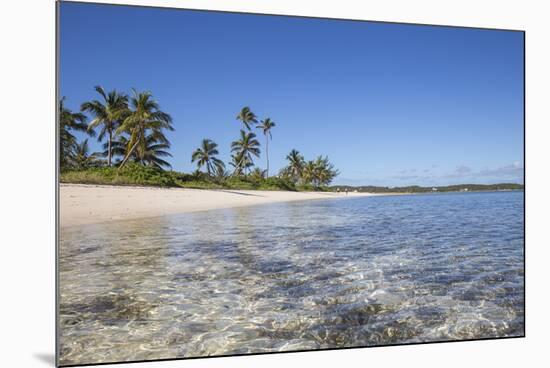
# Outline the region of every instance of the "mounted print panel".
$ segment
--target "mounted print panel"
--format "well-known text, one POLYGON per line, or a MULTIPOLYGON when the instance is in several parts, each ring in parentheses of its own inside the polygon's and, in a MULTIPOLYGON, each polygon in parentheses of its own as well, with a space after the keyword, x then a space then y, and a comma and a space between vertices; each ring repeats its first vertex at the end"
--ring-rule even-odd
POLYGON ((518 337, 524 337, 524 32, 520 31, 129 6, 60 2, 58 6, 58 117, 57 361, 60 366, 191 358, 518 337))

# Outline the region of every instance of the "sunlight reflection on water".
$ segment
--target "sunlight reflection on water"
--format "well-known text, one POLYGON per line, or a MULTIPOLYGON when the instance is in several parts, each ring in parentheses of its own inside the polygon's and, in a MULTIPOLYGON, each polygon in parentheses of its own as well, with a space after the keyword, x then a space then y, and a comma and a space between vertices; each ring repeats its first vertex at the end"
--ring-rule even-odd
POLYGON ((507 192, 380 197, 283 203, 62 229, 60 245, 60 298, 61 364, 74 364, 295 350, 524 335, 523 290, 523 192, 507 192))

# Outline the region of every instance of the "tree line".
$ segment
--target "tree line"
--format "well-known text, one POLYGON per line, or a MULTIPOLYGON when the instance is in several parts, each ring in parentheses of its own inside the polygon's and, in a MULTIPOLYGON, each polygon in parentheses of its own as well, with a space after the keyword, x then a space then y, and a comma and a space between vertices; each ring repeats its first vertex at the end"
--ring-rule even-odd
POLYGON ((132 96, 114 90, 108 93, 99 85, 94 88, 101 98, 82 103, 80 112, 73 112, 65 106, 65 98, 60 99, 59 108, 60 144, 60 161, 61 169, 72 168, 79 169, 96 166, 115 166, 122 167, 129 161, 159 168, 170 167, 169 163, 162 158, 171 157, 169 152, 170 144, 164 132, 174 130, 171 116, 161 110, 158 104, 152 97, 151 93, 132 90, 132 96), (91 137, 97 136, 99 142, 107 141, 103 144, 104 152, 89 153, 88 138, 81 142, 77 142, 74 131, 84 132, 91 137), (91 121, 87 122, 87 116, 83 113, 89 113, 92 117, 91 121))
MULTIPOLYGON (((95 86, 98 98, 82 103, 78 112, 73 112, 65 106, 65 97, 59 101, 60 153, 60 165, 62 170, 79 170, 95 167, 116 167, 121 168, 129 162, 162 170, 171 169, 171 164, 165 159, 172 156, 170 152, 171 144, 165 133, 174 130, 172 117, 161 109, 150 92, 142 92, 132 89, 131 95, 115 90, 107 92, 100 86, 95 86), (102 143, 102 151, 90 153, 88 140, 91 136, 102 143), (73 132, 82 132, 88 137, 79 142, 73 132)), ((218 143, 209 138, 204 138, 196 149, 192 151, 191 161, 197 165, 197 172, 202 172, 208 177, 222 178, 238 176, 265 179, 270 177, 269 154, 269 143, 272 139, 272 131, 276 124, 270 117, 259 119, 250 107, 243 107, 235 118, 241 125, 238 137, 230 144, 231 158, 227 166, 219 157, 218 143), (258 129, 265 138, 265 148, 266 170, 261 169, 253 160, 260 158, 262 148, 254 129, 258 129)), ((289 164, 280 170, 277 176, 293 183, 318 187, 329 184, 339 173, 326 156, 319 156, 315 159, 306 161, 298 151, 294 149, 285 157, 289 164)))
POLYGON ((496 184, 461 184, 444 186, 426 187, 413 185, 413 186, 392 187, 370 186, 358 186, 342 185, 332 186, 331 189, 339 191, 353 191, 373 193, 431 193, 454 192, 464 192, 489 191, 524 190, 524 185, 515 183, 500 183, 496 184))

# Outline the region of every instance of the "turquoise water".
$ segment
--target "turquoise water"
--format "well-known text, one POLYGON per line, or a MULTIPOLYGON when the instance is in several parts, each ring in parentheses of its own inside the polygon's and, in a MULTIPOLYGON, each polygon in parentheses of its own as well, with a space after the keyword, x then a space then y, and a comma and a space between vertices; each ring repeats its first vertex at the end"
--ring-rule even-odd
POLYGON ((60 322, 61 364, 71 364, 281 351, 512 336, 524 335, 523 192, 494 192, 372 197, 282 203, 62 229, 60 245, 60 322))

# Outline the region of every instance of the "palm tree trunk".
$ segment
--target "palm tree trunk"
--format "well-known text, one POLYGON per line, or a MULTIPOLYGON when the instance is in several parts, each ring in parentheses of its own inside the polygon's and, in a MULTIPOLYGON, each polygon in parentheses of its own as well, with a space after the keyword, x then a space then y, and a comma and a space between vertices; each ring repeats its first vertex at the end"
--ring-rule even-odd
POLYGON ((139 142, 139 140, 136 140, 136 141, 119 166, 119 169, 123 167, 133 152, 137 146, 139 142))
MULTIPOLYGON (((243 168, 241 166, 244 159, 244 155, 243 155, 237 164, 233 173, 233 177, 238 171, 241 173, 243 172, 243 168)), ((246 176, 246 168, 244 168, 244 172, 246 176)))
POLYGON ((268 145, 269 139, 266 135, 266 155, 267 165, 266 178, 269 178, 269 162, 268 145))
POLYGON ((111 167, 111 163, 112 149, 112 130, 109 130, 108 147, 108 166, 111 167))

